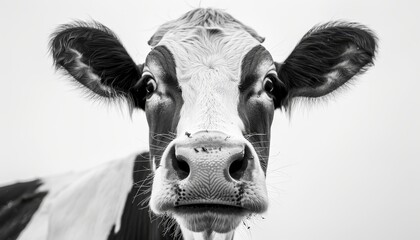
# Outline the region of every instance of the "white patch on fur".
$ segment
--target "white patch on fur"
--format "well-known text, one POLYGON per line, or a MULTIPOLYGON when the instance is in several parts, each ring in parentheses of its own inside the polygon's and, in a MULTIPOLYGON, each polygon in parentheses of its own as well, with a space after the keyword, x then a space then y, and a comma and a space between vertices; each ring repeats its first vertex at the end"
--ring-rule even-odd
POLYGON ((43 184, 37 189, 37 192, 43 192, 48 191, 48 194, 44 198, 41 204, 38 209, 32 217, 30 221, 23 231, 19 234, 18 240, 45 240, 47 239, 49 223, 49 218, 51 210, 51 205, 56 197, 61 193, 73 182, 80 177, 84 173, 69 173, 61 175, 49 177, 42 180, 43 184))
MULTIPOLYGON (((317 91, 317 95, 323 95, 330 92, 336 88, 344 83, 348 79, 342 77, 340 72, 343 71, 347 74, 351 75, 356 74, 359 70, 359 66, 352 64, 350 60, 348 55, 356 55, 361 53, 361 51, 358 47, 354 45, 349 45, 341 55, 344 60, 340 62, 331 68, 329 73, 323 75, 326 81, 324 84, 316 88, 315 91, 317 91)), ((305 91, 309 89, 304 89, 305 91)))
POLYGON ((244 127, 238 113, 239 91, 238 85, 240 81, 242 60, 245 55, 254 47, 260 43, 246 31, 230 27, 223 28, 219 34, 210 34, 205 27, 198 27, 186 29, 178 29, 175 31, 168 31, 159 44, 167 47, 173 54, 175 60, 177 76, 179 84, 182 90, 182 95, 184 102, 180 114, 180 119, 177 130, 178 134, 183 133, 187 131, 193 133, 202 130, 211 130, 222 131, 227 134, 240 136, 244 127))
POLYGON ((114 91, 112 88, 105 85, 101 83, 101 79, 97 74, 93 73, 91 67, 87 65, 81 61, 82 57, 82 54, 78 51, 74 49, 70 48, 68 49, 75 54, 74 60, 75 64, 70 72, 75 73, 80 72, 84 74, 85 75, 83 79, 89 80, 85 84, 92 87, 96 89, 98 88, 103 92, 108 95, 112 95, 114 91))
POLYGON ((354 65, 351 65, 349 60, 344 60, 346 61, 343 61, 335 65, 332 69, 347 68, 352 66, 354 65))
POLYGON ((183 236, 184 240, 232 240, 234 235, 235 230, 227 233, 218 233, 214 232, 209 236, 207 236, 207 234, 203 232, 193 232, 181 226, 181 228, 180 226, 183 236))
POLYGON ((342 69, 346 69, 346 71, 351 73, 352 74, 356 74, 360 69, 360 67, 356 65, 353 64, 348 58, 350 58, 346 55, 355 55, 362 54, 362 52, 359 47, 358 47, 354 45, 351 45, 346 48, 342 55, 340 56, 347 60, 345 60, 339 63, 332 68, 332 70, 342 69))
POLYGON ((72 174, 61 177, 55 177, 47 178, 44 185, 41 186, 38 191, 50 191, 44 199, 42 204, 18 239, 21 240, 57 240, 78 239, 103 240, 107 238, 113 226, 115 225, 115 232, 119 230, 126 199, 132 187, 133 182, 132 177, 133 166, 136 155, 134 155, 122 160, 110 162, 85 172, 78 174, 72 174))
POLYGON ((361 52, 359 47, 358 47, 354 45, 351 45, 347 47, 346 50, 340 55, 342 56, 351 55, 349 54, 353 55, 358 54, 361 52))
MULTIPOLYGON (((338 70, 334 70, 324 75, 325 80, 326 80, 324 84, 321 85, 316 88, 315 89, 318 95, 323 95, 331 91, 331 88, 335 88, 332 86, 339 84, 340 80, 340 73, 338 70)), ((305 90, 307 89, 311 89, 309 88, 305 88, 305 90)))
POLYGON ((325 84, 320 87, 324 88, 328 88, 329 87, 338 81, 339 81, 340 75, 339 71, 337 70, 331 72, 326 75, 325 74, 326 82, 325 84))

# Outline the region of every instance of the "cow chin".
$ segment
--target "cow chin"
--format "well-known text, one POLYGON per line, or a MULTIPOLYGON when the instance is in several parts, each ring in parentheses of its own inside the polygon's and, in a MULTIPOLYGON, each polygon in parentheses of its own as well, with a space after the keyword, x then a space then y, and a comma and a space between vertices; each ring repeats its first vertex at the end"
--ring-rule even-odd
POLYGON ((185 228, 193 232, 206 232, 227 233, 232 231, 236 229, 246 215, 246 212, 240 211, 234 214, 230 213, 223 213, 218 211, 206 210, 205 211, 195 212, 182 213, 178 212, 173 215, 176 220, 181 227, 181 228, 185 228))
POLYGON ((165 215, 174 218, 179 225, 184 233, 184 230, 190 231, 194 233, 205 233, 226 234, 235 230, 240 225, 242 220, 248 216, 265 212, 267 208, 268 202, 264 183, 259 184, 253 184, 251 183, 245 184, 243 198, 240 204, 234 204, 230 202, 218 200, 205 200, 205 199, 190 201, 182 203, 178 203, 178 197, 176 193, 177 186, 167 180, 161 180, 161 171, 157 171, 155 176, 150 203, 150 207, 153 212, 158 215, 165 215), (261 186, 260 188, 254 186, 256 185, 261 186))

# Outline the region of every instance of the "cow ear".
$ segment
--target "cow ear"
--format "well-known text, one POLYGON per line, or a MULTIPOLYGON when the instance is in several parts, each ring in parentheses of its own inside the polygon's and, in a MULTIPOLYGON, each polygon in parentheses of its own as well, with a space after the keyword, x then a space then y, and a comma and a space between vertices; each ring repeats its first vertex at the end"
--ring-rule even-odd
POLYGON ((294 97, 318 97, 323 96, 335 90, 356 75, 364 72, 367 68, 373 64, 375 53, 377 47, 376 38, 372 31, 361 25, 355 23, 333 22, 317 26, 310 30, 301 40, 286 60, 282 63, 276 63, 278 75, 281 81, 285 86, 287 92, 285 102, 294 97))
POLYGON ((137 66, 127 52, 114 33, 102 24, 95 22, 91 23, 81 22, 76 22, 69 24, 63 25, 52 35, 50 43, 50 48, 54 62, 57 68, 62 68, 77 81, 97 94, 104 97, 111 98, 124 96, 128 97, 131 88, 134 86, 141 76, 141 65, 137 66))

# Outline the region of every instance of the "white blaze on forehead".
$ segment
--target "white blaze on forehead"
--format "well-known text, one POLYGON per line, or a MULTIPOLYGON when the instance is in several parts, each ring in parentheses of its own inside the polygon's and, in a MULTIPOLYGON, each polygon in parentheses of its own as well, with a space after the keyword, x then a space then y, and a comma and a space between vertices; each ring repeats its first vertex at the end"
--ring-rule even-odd
POLYGON ((235 28, 229 28, 217 29, 216 33, 204 27, 191 28, 167 32, 159 44, 167 47, 172 53, 175 61, 177 77, 184 102, 180 114, 180 118, 177 130, 179 134, 187 131, 192 133, 202 130, 215 130, 222 131, 229 134, 240 135, 243 128, 243 124, 238 114, 239 88, 242 61, 245 55, 254 47, 261 43, 253 37, 246 31, 235 28))

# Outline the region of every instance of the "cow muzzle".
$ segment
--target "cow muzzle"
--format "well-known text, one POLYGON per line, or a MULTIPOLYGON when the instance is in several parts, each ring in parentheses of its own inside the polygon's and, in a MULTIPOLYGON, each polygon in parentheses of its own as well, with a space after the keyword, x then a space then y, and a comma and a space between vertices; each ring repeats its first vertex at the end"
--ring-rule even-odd
POLYGON ((152 190, 151 207, 155 213, 168 213, 173 214, 180 224, 189 229, 196 232, 212 230, 219 232, 228 232, 234 229, 247 214, 260 213, 267 209, 267 196, 265 184, 265 176, 263 172, 257 155, 251 144, 243 138, 238 138, 216 131, 201 131, 175 140, 168 146, 155 173, 155 177, 152 190))

